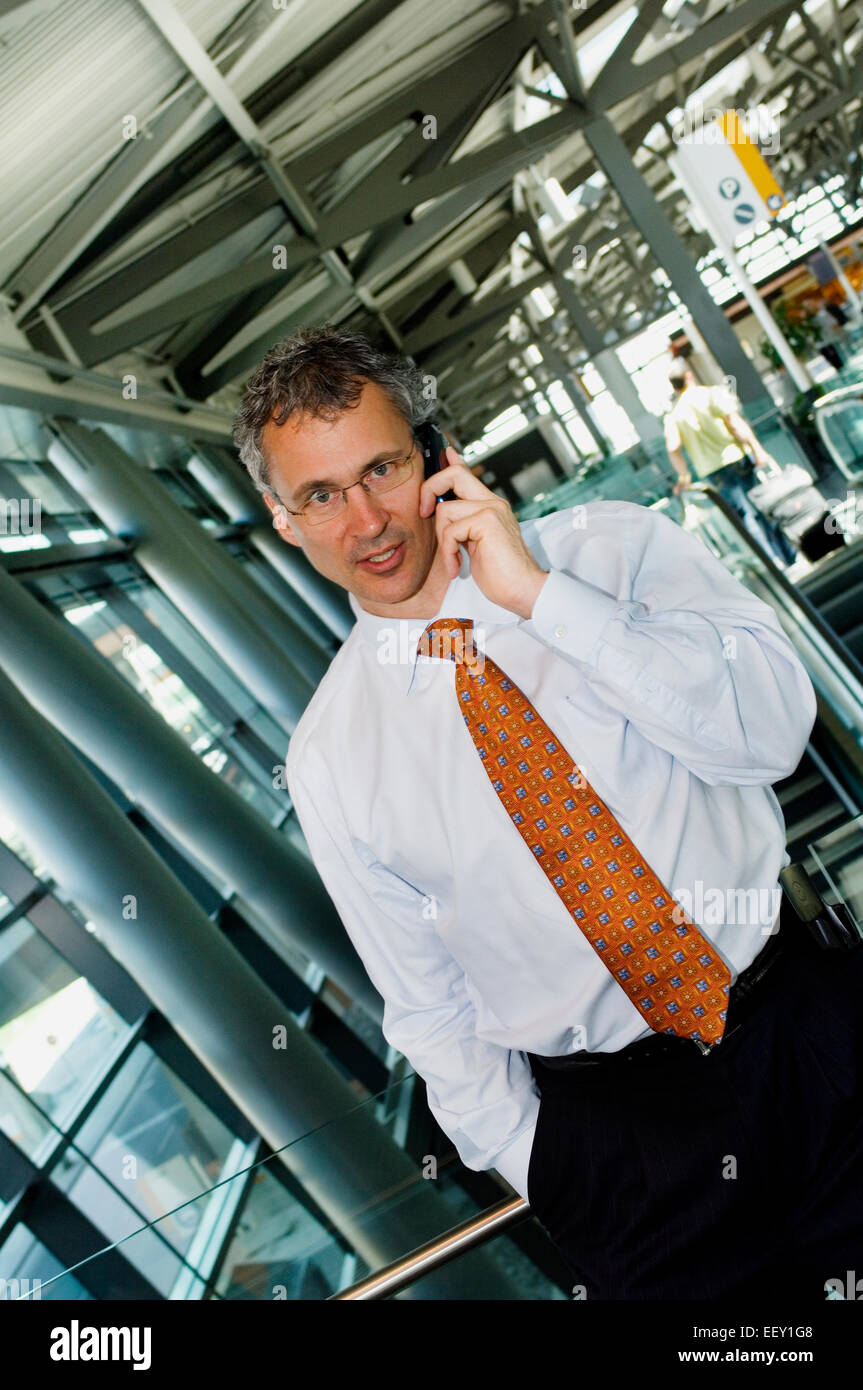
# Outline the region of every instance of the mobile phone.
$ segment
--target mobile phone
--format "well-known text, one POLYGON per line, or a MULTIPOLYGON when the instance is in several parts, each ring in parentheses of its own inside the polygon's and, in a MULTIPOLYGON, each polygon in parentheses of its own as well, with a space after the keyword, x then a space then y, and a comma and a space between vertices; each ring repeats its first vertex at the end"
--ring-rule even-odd
MULTIPOLYGON (((415 433, 424 454, 424 475, 427 479, 435 472, 449 466, 445 454, 448 442, 435 422, 429 420, 424 422, 416 428, 415 433)), ((451 489, 438 497, 438 501, 446 501, 457 500, 457 494, 451 489)))

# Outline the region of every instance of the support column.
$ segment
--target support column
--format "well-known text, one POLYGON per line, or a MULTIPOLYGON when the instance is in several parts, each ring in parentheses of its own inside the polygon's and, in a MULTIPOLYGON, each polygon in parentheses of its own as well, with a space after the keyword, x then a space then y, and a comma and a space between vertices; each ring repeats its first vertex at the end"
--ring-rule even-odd
POLYGON ((285 543, 274 532, 270 515, 260 496, 239 464, 228 458, 226 451, 205 445, 197 445, 189 469, 233 522, 253 525, 248 539, 286 581, 325 627, 342 642, 356 622, 344 590, 313 568, 302 551, 285 543))
POLYGON ((593 364, 614 399, 627 415, 642 442, 648 443, 663 437, 662 424, 658 418, 647 411, 631 379, 623 366, 614 347, 608 347, 603 349, 592 358, 593 364))
POLYGON ((136 538, 136 559, 165 594, 194 625, 246 685, 255 698, 290 735, 329 664, 329 659, 268 595, 168 493, 101 430, 90 430, 74 421, 60 420, 49 425, 54 438, 48 449, 48 457, 114 535, 136 538))
MULTIPOLYGON (((613 452, 609 443, 591 414, 588 396, 575 374, 569 367, 562 355, 546 335, 540 331, 540 346, 543 356, 551 370, 563 384, 584 424, 597 446, 600 453, 607 456, 613 452)), ((572 294, 573 299, 577 302, 577 297, 571 285, 562 277, 558 277, 572 294)), ((568 295, 560 294, 569 311, 570 300, 568 295)), ((580 315, 584 313, 583 308, 579 303, 580 315)), ((578 329, 583 342, 584 337, 578 329)))
POLYGON ((692 316, 723 372, 736 378, 738 395, 743 403, 773 405, 759 374, 747 356, 723 312, 712 300, 690 256, 658 201, 632 159, 626 145, 606 114, 594 117, 585 124, 582 132, 609 180, 617 191, 630 218, 671 280, 672 286, 692 316))
POLYGON ((558 413, 549 401, 550 415, 539 415, 536 423, 537 427, 560 469, 560 478, 569 478, 573 476, 580 461, 576 448, 572 442, 558 413))
MULTIPOLYGON (((45 609, 22 585, 0 567, 0 664, 31 703, 152 817, 156 824, 209 870, 229 883, 269 927, 268 945, 282 953, 286 942, 300 948, 374 1017, 380 1017, 382 1004, 309 858, 277 831, 232 788, 196 757, 184 741, 66 621, 45 609)), ((46 803, 53 797, 50 767, 42 784, 46 803)))
MULTIPOLYGON (((393 1260, 454 1224, 453 1213, 366 1108, 357 1109, 357 1096, 285 1006, 239 954, 58 735, 5 675, 0 674, 0 757, 5 771, 0 783, 0 804, 33 850, 94 923, 105 944, 264 1139, 353 1246, 373 1268, 393 1260)), ((481 1250, 424 1279, 421 1296, 441 1299, 520 1298, 519 1291, 481 1250)))

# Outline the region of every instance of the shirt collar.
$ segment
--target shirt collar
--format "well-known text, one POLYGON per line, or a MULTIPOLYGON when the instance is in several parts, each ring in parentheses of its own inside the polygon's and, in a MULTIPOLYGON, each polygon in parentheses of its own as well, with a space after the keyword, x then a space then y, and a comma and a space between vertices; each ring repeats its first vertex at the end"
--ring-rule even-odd
POLYGON ((428 662, 439 658, 417 657, 417 646, 422 632, 436 617, 472 618, 478 629, 510 625, 520 621, 519 615, 489 600, 470 575, 470 558, 462 546, 460 571, 451 581, 438 611, 432 618, 402 618, 384 617, 370 613, 360 605, 353 593, 348 590, 348 601, 356 617, 359 637, 376 655, 382 671, 390 673, 405 694, 410 692, 418 662, 428 662))

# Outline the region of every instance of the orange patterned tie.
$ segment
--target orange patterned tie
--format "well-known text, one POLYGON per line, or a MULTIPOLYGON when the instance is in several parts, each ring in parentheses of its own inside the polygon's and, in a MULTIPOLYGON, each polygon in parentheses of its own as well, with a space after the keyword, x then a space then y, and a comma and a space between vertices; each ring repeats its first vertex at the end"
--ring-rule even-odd
POLYGON ((514 682, 488 657, 475 651, 472 619, 437 619, 423 631, 417 654, 446 657, 456 662, 456 693, 466 724, 499 799, 574 920, 609 971, 653 1030, 695 1040, 703 1051, 723 1038, 730 985, 730 970, 656 876, 607 807, 588 784, 560 742, 514 682))

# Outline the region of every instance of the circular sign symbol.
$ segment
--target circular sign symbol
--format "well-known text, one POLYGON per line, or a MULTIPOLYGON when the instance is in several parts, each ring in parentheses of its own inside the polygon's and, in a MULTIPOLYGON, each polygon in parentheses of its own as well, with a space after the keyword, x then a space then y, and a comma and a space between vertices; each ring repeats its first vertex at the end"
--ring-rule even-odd
POLYGON ((756 215, 754 207, 750 204, 746 203, 740 203, 734 209, 734 216, 736 221, 743 224, 747 224, 753 222, 756 215))
POLYGON ((781 194, 777 193, 771 193, 767 198, 767 207, 771 210, 778 210, 783 204, 783 199, 781 194))
POLYGON ((729 200, 737 197, 740 192, 740 184, 738 180, 732 177, 727 177, 722 179, 719 185, 719 191, 722 197, 729 200))

